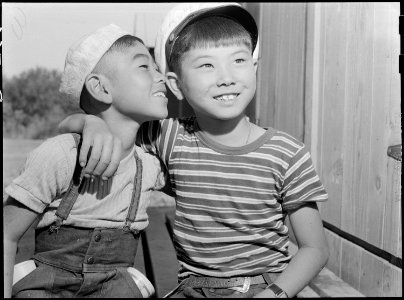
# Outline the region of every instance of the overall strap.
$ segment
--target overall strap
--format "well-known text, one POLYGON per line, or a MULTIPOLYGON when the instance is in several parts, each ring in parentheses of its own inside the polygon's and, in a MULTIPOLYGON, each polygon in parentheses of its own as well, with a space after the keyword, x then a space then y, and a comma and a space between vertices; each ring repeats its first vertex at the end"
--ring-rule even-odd
POLYGON ((83 178, 84 172, 84 168, 81 167, 79 163, 79 152, 81 145, 81 136, 76 133, 72 133, 74 138, 77 150, 77 153, 75 169, 67 191, 66 192, 63 197, 55 214, 56 214, 57 218, 54 224, 49 227, 49 232, 57 232, 59 228, 62 224, 67 218, 79 194, 79 188, 81 184, 83 178))
POLYGON ((129 231, 130 229, 130 223, 134 222, 135 220, 136 214, 138 209, 141 192, 142 186, 142 175, 143 167, 142 162, 135 148, 134 155, 136 163, 136 171, 135 178, 134 189, 132 193, 132 196, 130 205, 123 230, 125 231, 129 231))

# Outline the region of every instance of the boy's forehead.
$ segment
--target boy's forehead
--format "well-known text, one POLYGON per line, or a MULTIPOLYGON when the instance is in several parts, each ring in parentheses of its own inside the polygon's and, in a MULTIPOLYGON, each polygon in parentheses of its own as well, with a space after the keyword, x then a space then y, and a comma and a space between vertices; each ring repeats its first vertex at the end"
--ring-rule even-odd
POLYGON ((140 54, 143 54, 147 56, 151 56, 150 55, 149 51, 145 45, 140 42, 137 42, 130 47, 130 48, 132 52, 140 54))
POLYGON ((220 45, 215 45, 211 44, 192 47, 184 53, 182 62, 187 58, 193 60, 197 60, 203 58, 224 59, 232 57, 240 54, 247 55, 252 57, 251 49, 246 45, 242 43, 236 43, 238 44, 220 45))
POLYGON ((145 45, 140 42, 137 41, 132 44, 124 47, 124 49, 118 49, 117 51, 113 51, 113 53, 115 53, 119 55, 123 55, 134 58, 146 57, 151 58, 150 52, 149 51, 145 45))
POLYGON ((173 46, 180 33, 184 27, 198 19, 210 16, 222 16, 234 19, 236 21, 242 25, 250 34, 252 38, 254 54, 254 58, 258 56, 258 29, 255 21, 251 14, 238 3, 234 2, 211 3, 181 3, 168 12, 158 33, 156 40, 155 55, 157 63, 163 73, 166 72, 166 64, 170 57, 173 46))

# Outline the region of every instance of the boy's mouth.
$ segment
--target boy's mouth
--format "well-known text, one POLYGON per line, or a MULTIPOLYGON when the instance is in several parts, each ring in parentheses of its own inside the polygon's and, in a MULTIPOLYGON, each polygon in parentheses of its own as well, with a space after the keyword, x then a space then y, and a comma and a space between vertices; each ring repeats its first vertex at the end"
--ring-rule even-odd
POLYGON ((162 97, 166 98, 166 96, 164 92, 156 92, 158 93, 154 93, 153 96, 158 97, 162 97))
POLYGON ((218 96, 214 97, 215 100, 223 102, 226 102, 235 100, 239 94, 237 93, 234 93, 230 94, 225 94, 218 96))

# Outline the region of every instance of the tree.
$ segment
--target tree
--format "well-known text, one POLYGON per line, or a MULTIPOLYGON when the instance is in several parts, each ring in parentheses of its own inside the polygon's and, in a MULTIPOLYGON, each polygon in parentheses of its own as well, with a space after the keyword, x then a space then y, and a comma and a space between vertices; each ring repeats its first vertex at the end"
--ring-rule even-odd
POLYGON ((70 101, 59 92, 59 88, 61 77, 61 73, 55 70, 50 70, 38 67, 31 69, 9 79, 6 78, 3 83, 3 136, 15 138, 29 138, 33 139, 44 138, 57 134, 57 126, 60 121, 69 114, 79 111, 77 103, 70 101))

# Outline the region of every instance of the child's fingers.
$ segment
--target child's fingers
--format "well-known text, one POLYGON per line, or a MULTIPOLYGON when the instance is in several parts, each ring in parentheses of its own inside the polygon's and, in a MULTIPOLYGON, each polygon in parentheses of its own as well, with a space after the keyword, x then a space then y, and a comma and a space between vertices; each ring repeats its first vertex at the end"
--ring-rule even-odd
POLYGON ((92 142, 87 139, 83 139, 83 141, 80 150, 79 161, 81 166, 83 167, 86 165, 89 152, 92 142))
POLYGON ((102 174, 107 168, 110 162, 112 155, 113 147, 113 143, 112 138, 108 141, 106 141, 106 145, 104 142, 104 145, 102 149, 102 153, 99 161, 94 170, 93 174, 96 176, 98 176, 102 174))
POLYGON ((101 140, 99 139, 94 139, 93 145, 92 145, 90 153, 90 157, 87 164, 85 168, 85 173, 88 174, 92 175, 94 174, 94 170, 96 167, 100 159, 102 151, 103 146, 101 140))
POLYGON ((102 179, 105 180, 113 176, 113 175, 116 171, 119 165, 121 159, 122 153, 122 144, 120 140, 121 139, 114 139, 114 144, 112 149, 112 153, 110 162, 107 168, 102 175, 102 179))

